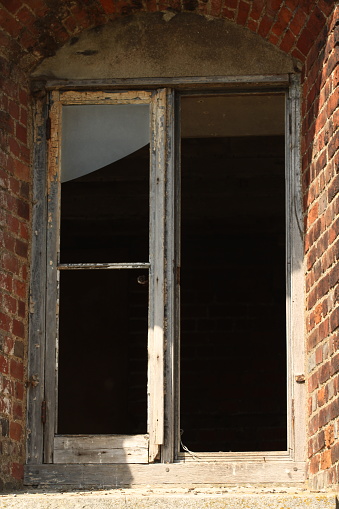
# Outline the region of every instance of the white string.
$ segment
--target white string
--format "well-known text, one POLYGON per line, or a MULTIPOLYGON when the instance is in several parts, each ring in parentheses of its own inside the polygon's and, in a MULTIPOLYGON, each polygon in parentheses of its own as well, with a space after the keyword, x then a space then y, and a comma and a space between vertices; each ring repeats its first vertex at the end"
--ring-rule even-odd
POLYGON ((183 443, 181 438, 184 432, 184 430, 182 429, 180 429, 180 442, 182 449, 188 453, 194 460, 199 459, 199 457, 194 453, 187 448, 183 443))

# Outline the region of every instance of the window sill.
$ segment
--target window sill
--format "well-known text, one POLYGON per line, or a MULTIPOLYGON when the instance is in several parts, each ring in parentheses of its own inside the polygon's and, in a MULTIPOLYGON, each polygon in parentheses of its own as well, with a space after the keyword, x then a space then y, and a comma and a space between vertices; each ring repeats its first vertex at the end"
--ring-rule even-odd
POLYGON ((25 485, 55 485, 115 487, 145 485, 173 485, 196 484, 208 485, 219 484, 272 483, 293 485, 305 482, 305 463, 293 461, 287 458, 262 460, 254 459, 245 461, 240 459, 225 462, 197 461, 182 461, 172 464, 155 463, 151 464, 57 464, 27 465, 25 469, 25 485))

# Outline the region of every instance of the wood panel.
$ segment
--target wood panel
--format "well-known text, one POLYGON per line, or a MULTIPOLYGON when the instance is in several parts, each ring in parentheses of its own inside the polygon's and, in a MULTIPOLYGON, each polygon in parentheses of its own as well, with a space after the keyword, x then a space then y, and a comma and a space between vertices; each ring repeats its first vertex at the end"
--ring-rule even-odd
POLYGON ((166 90, 162 89, 154 93, 152 103, 151 132, 152 130, 151 143, 150 196, 150 264, 149 325, 148 348, 148 431, 150 440, 149 445, 149 461, 153 461, 159 456, 159 446, 163 444, 164 434, 164 298, 164 242, 165 220, 165 146, 166 132, 165 128, 166 122, 166 90))
POLYGON ((230 85, 234 84, 251 85, 259 85, 263 84, 275 86, 286 85, 288 84, 289 77, 286 73, 281 75, 263 75, 231 76, 199 76, 156 78, 134 78, 112 79, 102 79, 96 80, 92 79, 74 80, 60 79, 48 80, 44 82, 37 80, 34 82, 37 89, 41 87, 46 87, 46 89, 60 89, 65 90, 70 89, 77 90, 93 88, 102 88, 100 89, 115 87, 145 87, 177 86, 194 85, 230 85))
POLYGON ((80 486, 131 486, 135 485, 204 484, 243 483, 279 483, 292 484, 305 482, 305 464, 301 462, 268 462, 250 462, 242 463, 232 462, 223 464, 203 463, 194 464, 190 463, 170 464, 162 464, 158 463, 146 465, 131 464, 103 465, 52 465, 26 466, 25 475, 25 484, 32 485, 54 485, 58 484, 80 486))
POLYGON ((77 463, 148 463, 148 435, 86 435, 82 436, 78 435, 57 435, 54 439, 54 463, 68 463, 72 464, 77 463))
POLYGON ((43 451, 43 426, 41 418, 41 407, 44 396, 44 369, 45 347, 45 298, 46 276, 46 147, 46 124, 48 112, 45 98, 36 102, 34 122, 35 120, 34 144, 33 189, 32 256, 30 287, 29 329, 28 373, 27 406, 27 463, 42 463, 43 451))
POLYGON ((305 359, 305 309, 304 276, 305 276, 303 239, 304 235, 302 204, 300 146, 300 121, 300 80, 298 75, 292 75, 289 91, 287 114, 287 139, 286 148, 287 152, 288 178, 287 202, 288 248, 288 263, 290 285, 288 290, 289 316, 288 324, 289 328, 289 344, 290 352, 288 376, 290 387, 290 399, 291 411, 289 423, 292 428, 291 445, 295 460, 300 461, 306 459, 306 383, 297 383, 297 377, 306 373, 305 359))

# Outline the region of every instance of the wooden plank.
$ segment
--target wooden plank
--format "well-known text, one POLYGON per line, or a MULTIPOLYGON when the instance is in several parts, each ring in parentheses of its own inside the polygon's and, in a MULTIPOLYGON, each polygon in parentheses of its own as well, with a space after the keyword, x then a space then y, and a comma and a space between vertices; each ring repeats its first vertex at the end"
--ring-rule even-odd
MULTIPOLYGON (((280 75, 255 75, 233 76, 193 76, 158 78, 154 77, 146 78, 101 79, 97 80, 92 79, 74 80, 56 79, 46 80, 44 85, 47 90, 57 89, 64 90, 70 89, 77 90, 94 88, 127 87, 155 87, 193 85, 208 85, 219 84, 223 85, 234 84, 269 84, 286 85, 290 82, 288 74, 282 74, 280 75)), ((41 79, 36 82, 41 82, 41 79)))
POLYGON ((46 306, 46 346, 45 381, 46 421, 44 431, 44 460, 47 464, 53 461, 53 455, 54 435, 56 430, 57 400, 56 389, 57 391, 57 374, 56 370, 57 362, 58 309, 58 283, 57 256, 59 241, 59 217, 60 185, 59 181, 60 167, 61 123, 61 107, 59 101, 59 93, 55 91, 52 95, 52 101, 50 110, 51 134, 49 142, 48 165, 47 223, 47 263, 46 306))
POLYGON ((176 196, 175 153, 176 149, 175 140, 175 91, 168 88, 167 93, 166 138, 165 210, 166 216, 165 239, 165 292, 164 313, 165 327, 164 332, 165 378, 165 384, 166 388, 164 402, 165 419, 164 420, 164 445, 162 449, 162 461, 166 463, 172 463, 174 459, 175 445, 175 433, 178 423, 175 417, 176 398, 175 381, 177 365, 175 361, 176 359, 176 309, 175 305, 176 283, 176 239, 175 235, 176 231, 176 196))
POLYGON ((54 441, 54 463, 101 463, 148 463, 148 435, 56 435, 54 441))
POLYGON ((186 452, 180 452, 178 456, 179 460, 187 462, 210 461, 221 463, 230 462, 251 462, 282 461, 284 462, 293 460, 289 451, 266 451, 262 452, 252 451, 248 452, 194 452, 194 456, 186 452))
POLYGON ((163 444, 164 432, 164 239, 165 217, 165 158, 166 90, 162 89, 153 94, 151 114, 151 148, 150 203, 150 264, 149 324, 148 347, 148 415, 149 451, 149 460, 153 461, 159 456, 159 445, 163 444))
POLYGON ((148 269, 150 266, 150 264, 141 262, 140 263, 136 262, 137 263, 80 263, 58 264, 58 270, 89 270, 110 269, 148 269))
POLYGON ((122 104, 149 104, 151 99, 151 92, 139 91, 112 92, 92 91, 79 92, 74 90, 70 91, 62 92, 60 96, 61 103, 65 105, 78 104, 103 104, 107 105, 122 104))
POLYGON ((294 485, 305 482, 305 464, 301 462, 268 462, 234 462, 219 464, 205 462, 196 464, 188 463, 163 464, 159 463, 145 465, 131 464, 115 464, 108 465, 100 464, 54 465, 26 466, 24 483, 28 485, 58 485, 112 487, 146 485, 172 485, 180 485, 191 484, 198 485, 252 483, 282 483, 288 485, 294 485))
POLYGON ((42 463, 43 453, 43 426, 41 418, 41 407, 44 395, 44 369, 45 347, 45 298, 46 276, 46 142, 46 123, 48 112, 46 97, 36 100, 34 115, 34 122, 35 126, 34 137, 33 195, 32 200, 33 204, 31 268, 30 286, 29 333, 27 403, 27 463, 42 463))
POLYGON ((292 432, 291 442, 295 460, 300 461, 306 459, 306 383, 296 383, 296 376, 305 374, 305 309, 304 278, 305 270, 304 265, 303 224, 301 178, 300 143, 301 124, 300 115, 300 80, 298 75, 292 75, 288 98, 287 117, 288 126, 287 130, 288 170, 289 174, 288 181, 288 207, 287 212, 290 238, 288 247, 290 279, 289 309, 290 349, 291 353, 290 362, 289 380, 291 385, 290 392, 293 406, 291 410, 292 432))

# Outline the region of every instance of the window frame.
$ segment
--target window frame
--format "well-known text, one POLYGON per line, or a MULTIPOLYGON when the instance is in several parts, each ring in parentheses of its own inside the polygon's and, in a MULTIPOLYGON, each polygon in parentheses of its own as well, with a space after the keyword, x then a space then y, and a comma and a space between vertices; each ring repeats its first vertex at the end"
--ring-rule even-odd
MULTIPOLYGON (((152 471, 157 483, 186 482, 210 483, 231 482, 303 482, 305 474, 305 405, 304 350, 304 288, 300 161, 300 85, 298 75, 293 75, 202 78, 179 78, 171 80, 125 80, 121 83, 81 82, 62 84, 54 81, 46 84, 46 88, 51 90, 49 105, 43 97, 37 99, 35 113, 34 196, 31 293, 30 298, 30 336, 28 390, 28 423, 26 483, 32 484, 35 478, 48 480, 51 466, 59 483, 65 478, 65 470, 69 472, 70 484, 78 484, 77 479, 90 469, 90 465, 51 464, 51 448, 48 436, 40 438, 46 425, 40 421, 50 413, 44 389, 45 377, 49 372, 48 362, 54 363, 54 355, 45 339, 48 318, 43 313, 47 302, 45 290, 48 279, 44 279, 49 258, 44 247, 51 239, 48 227, 49 214, 46 202, 46 144, 53 146, 55 130, 49 133, 49 112, 59 94, 72 98, 72 88, 78 88, 73 97, 86 97, 85 89, 92 98, 95 90, 108 88, 113 93, 126 90, 138 88, 153 93, 162 86, 162 116, 153 130, 161 141, 157 146, 156 156, 163 169, 163 177, 156 207, 164 211, 160 224, 153 226, 161 231, 157 237, 164 248, 160 257, 162 265, 159 270, 163 275, 166 290, 153 300, 161 304, 156 312, 162 314, 164 337, 158 344, 164 352, 162 373, 165 379, 164 401, 158 400, 157 409, 164 405, 163 441, 160 462, 146 465, 137 464, 129 465, 129 474, 122 470, 117 484, 126 484, 126 477, 135 484, 148 484, 145 480, 152 471), (180 187, 180 137, 177 121, 180 107, 178 98, 181 93, 210 93, 214 90, 225 92, 244 90, 249 93, 255 91, 266 92, 279 90, 286 92, 286 203, 287 245, 287 331, 289 348, 287 356, 288 402, 288 450, 283 452, 207 453, 199 454, 200 462, 185 453, 178 453, 179 435, 179 372, 177 368, 179 357, 179 335, 180 231, 178 222, 180 187)), ((104 473, 111 472, 120 465, 104 464, 96 467, 103 473, 104 482, 99 475, 87 474, 90 484, 111 485, 104 473)), ((158 456, 158 448, 150 453, 151 461, 158 456)))

